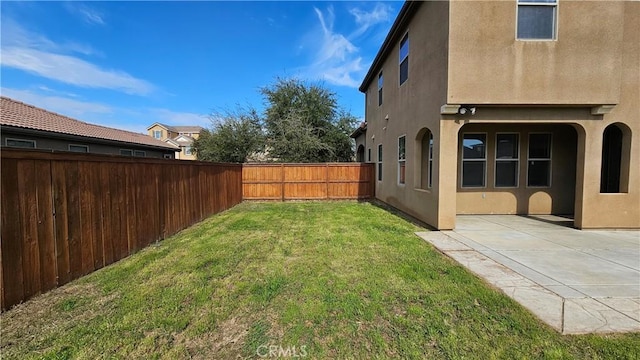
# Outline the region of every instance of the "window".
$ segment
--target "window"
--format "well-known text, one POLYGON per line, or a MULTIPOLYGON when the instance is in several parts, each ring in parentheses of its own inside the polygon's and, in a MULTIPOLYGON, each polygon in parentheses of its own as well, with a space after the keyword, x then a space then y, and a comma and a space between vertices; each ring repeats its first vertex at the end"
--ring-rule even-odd
POLYGON ((367 153, 367 162, 371 162, 371 148, 368 148, 367 153))
POLYGON ((5 141, 6 146, 10 147, 27 148, 34 148, 37 146, 36 145, 35 141, 31 140, 15 139, 10 138, 6 138, 5 141))
POLYGON ((405 184, 406 166, 406 136, 401 136, 398 140, 398 184, 405 184))
POLYGON ((173 159, 173 156, 170 154, 164 154, 163 157, 165 159, 173 159))
POLYGON ((190 146, 186 146, 184 147, 185 151, 185 155, 192 155, 192 147, 190 146))
POLYGON ((155 130, 153 131, 154 137, 154 138, 159 139, 161 139, 163 134, 162 130, 155 130))
POLYGON ((495 176, 495 187, 518 187, 519 161, 519 134, 496 134, 496 153, 495 176))
POLYGON ((607 126, 603 134, 602 162, 601 167, 601 176, 600 193, 620 193, 621 186, 620 188, 622 157, 623 137, 623 133, 618 126, 612 124, 612 125, 607 126))
POLYGON ((558 0, 518 0, 517 11, 517 39, 542 40, 552 40, 556 38, 556 33, 557 11, 558 0))
POLYGON ((121 149, 120 151, 120 155, 125 156, 133 156, 133 150, 127 149, 121 149))
POLYGON ((527 175, 527 186, 534 187, 549 187, 551 182, 551 134, 529 134, 528 164, 527 175))
POLYGON ((379 106, 382 105, 383 99, 383 74, 381 71, 378 77, 378 104, 379 106))
POLYGON ((145 151, 135 150, 133 156, 138 157, 144 157, 146 156, 146 152, 145 151))
POLYGON ((417 158, 415 177, 415 187, 421 189, 426 190, 432 187, 433 175, 432 176, 433 162, 433 136, 431 132, 428 128, 423 128, 418 133, 416 140, 416 150, 417 158))
POLYGON ((408 34, 406 34, 402 40, 400 44, 399 59, 399 73, 400 85, 402 85, 408 78, 409 49, 409 45, 408 34))
POLYGON ((73 152, 88 153, 88 146, 84 145, 74 145, 70 144, 68 147, 69 151, 73 152))
POLYGON ((379 144, 378 147, 378 170, 377 168, 378 175, 377 177, 378 181, 382 181, 382 154, 383 156, 382 144, 379 144))
POLYGON ((463 135, 463 145, 462 176, 462 187, 485 187, 486 169, 486 134, 478 134, 468 133, 463 135))

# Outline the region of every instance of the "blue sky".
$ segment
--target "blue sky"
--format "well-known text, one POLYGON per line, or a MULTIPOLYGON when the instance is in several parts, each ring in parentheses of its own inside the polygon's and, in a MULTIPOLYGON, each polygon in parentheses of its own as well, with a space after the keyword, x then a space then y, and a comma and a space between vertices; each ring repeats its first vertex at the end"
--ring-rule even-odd
POLYGON ((207 115, 214 111, 247 104, 263 109, 259 88, 272 83, 276 77, 296 77, 303 80, 322 83, 337 94, 340 104, 359 118, 364 118, 364 96, 357 89, 402 5, 401 1, 383 2, 224 2, 220 1, 184 2, 1 2, 1 94, 6 96, 92 123, 140 132, 156 121, 176 125, 210 125, 207 115))

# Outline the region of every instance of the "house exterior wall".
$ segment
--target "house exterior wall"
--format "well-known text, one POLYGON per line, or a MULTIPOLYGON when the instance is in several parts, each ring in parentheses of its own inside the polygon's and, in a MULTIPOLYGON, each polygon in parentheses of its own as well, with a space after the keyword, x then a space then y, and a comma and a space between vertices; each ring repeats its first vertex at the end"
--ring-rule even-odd
MULTIPOLYGON (((395 43, 393 49, 382 65, 384 83, 382 105, 378 105, 377 75, 366 90, 366 114, 367 120, 366 149, 371 148, 372 154, 372 162, 378 162, 378 145, 383 144, 383 166, 382 181, 376 181, 376 197, 381 200, 434 226, 437 221, 438 205, 437 201, 438 181, 436 176, 431 190, 415 189, 415 177, 414 154, 416 134, 423 128, 427 128, 434 133, 435 142, 439 139, 440 106, 446 102, 447 39, 448 35, 448 2, 424 2, 395 43), (409 35, 409 75, 407 81, 399 86, 399 44, 405 33, 409 35), (406 134, 406 184, 398 185, 398 137, 406 134)), ((434 159, 434 169, 439 161, 434 159)), ((435 157, 439 156, 437 149, 435 157)))
POLYGON ((558 1, 557 39, 549 41, 516 41, 517 1, 470 1, 424 2, 401 32, 408 30, 410 44, 408 81, 398 87, 399 37, 394 48, 381 62, 384 79, 382 107, 377 105, 377 75, 366 87, 366 148, 371 147, 376 163, 378 143, 383 145, 383 181, 376 184, 376 197, 440 229, 454 228, 456 214, 574 214, 576 228, 640 228, 640 173, 636 164, 640 163, 640 102, 640 2, 624 1, 595 2, 589 1, 558 1), (464 189, 460 187, 461 135, 467 131, 488 133, 487 187, 481 189, 464 189), (492 184, 493 162, 491 158, 496 132, 516 132, 520 134, 520 184, 516 189, 496 189, 492 184), (623 146, 622 182, 626 184, 619 194, 600 194, 600 184, 604 129, 613 123, 627 130, 623 146), (526 184, 527 168, 526 143, 529 132, 552 132, 552 183, 548 189, 528 188, 526 184), (416 181, 422 157, 416 137, 425 126, 433 133, 433 183, 431 189, 420 189, 416 181), (398 185, 398 136, 406 135, 406 184, 398 185), (443 104, 467 104, 477 108, 475 115, 441 114, 443 104), (600 105, 615 105, 611 111, 595 112, 600 105))
POLYGON ((620 100, 621 62, 622 58, 625 3, 621 1, 558 1, 557 40, 541 41, 516 40, 517 1, 495 1, 471 0, 467 1, 451 1, 450 12, 450 38, 448 103, 462 104, 617 104, 620 100))
MULTIPOLYGON (((175 139, 184 133, 177 132, 168 129, 160 124, 155 124, 148 129, 148 135, 155 138, 155 131, 161 131, 162 133, 160 140, 164 141, 170 139, 175 139)), ((174 141, 180 145, 181 151, 176 151, 174 155, 174 159, 189 160, 197 160, 195 153, 187 154, 186 147, 191 147, 192 143, 186 143, 179 141, 174 141)), ((193 138, 194 139, 199 139, 199 132, 189 132, 184 134, 193 138)))
POLYGON ((40 149, 62 151, 69 151, 69 145, 87 145, 89 153, 104 154, 120 155, 120 149, 135 150, 140 150, 145 152, 145 157, 150 158, 163 158, 165 154, 173 155, 173 150, 169 149, 163 150, 123 143, 122 145, 99 143, 87 138, 52 138, 21 133, 14 133, 3 128, 0 138, 2 147, 6 147, 6 139, 32 140, 36 142, 36 149, 40 149))

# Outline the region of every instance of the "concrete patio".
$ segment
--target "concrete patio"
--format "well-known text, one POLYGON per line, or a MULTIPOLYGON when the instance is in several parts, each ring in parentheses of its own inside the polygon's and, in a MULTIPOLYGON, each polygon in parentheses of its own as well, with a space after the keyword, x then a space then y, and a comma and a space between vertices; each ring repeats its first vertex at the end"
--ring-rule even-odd
POLYGON ((421 232, 416 234, 445 254, 454 259, 520 303, 549 325, 564 334, 600 333, 640 331, 640 230, 578 230, 571 227, 573 220, 557 216, 478 215, 459 215, 456 228, 452 231, 421 232))

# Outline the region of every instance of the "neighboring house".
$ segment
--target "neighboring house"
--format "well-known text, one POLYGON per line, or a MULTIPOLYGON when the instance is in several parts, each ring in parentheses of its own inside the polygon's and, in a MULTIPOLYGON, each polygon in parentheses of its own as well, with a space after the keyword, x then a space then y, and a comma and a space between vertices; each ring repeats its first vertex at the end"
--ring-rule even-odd
POLYGON ((198 138, 203 128, 199 126, 171 126, 159 123, 155 123, 148 128, 148 135, 154 138, 168 143, 178 147, 180 151, 175 153, 175 158, 185 160, 196 160, 196 155, 192 148, 194 140, 198 138))
POLYGON ((454 229, 457 214, 573 214, 576 228, 640 228, 640 1, 613 1, 515 0, 510 1, 434 1, 405 3, 359 89, 366 95, 366 130, 356 134, 357 143, 373 153, 377 176, 376 197, 440 229, 454 229))
POLYGON ((10 147, 29 148, 62 151, 107 154, 142 157, 165 158, 173 158, 178 148, 170 144, 150 138, 147 135, 87 123, 2 96, 1 101, 0 126, 1 147, 10 147))

